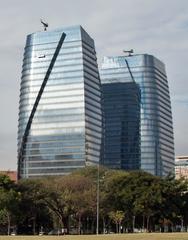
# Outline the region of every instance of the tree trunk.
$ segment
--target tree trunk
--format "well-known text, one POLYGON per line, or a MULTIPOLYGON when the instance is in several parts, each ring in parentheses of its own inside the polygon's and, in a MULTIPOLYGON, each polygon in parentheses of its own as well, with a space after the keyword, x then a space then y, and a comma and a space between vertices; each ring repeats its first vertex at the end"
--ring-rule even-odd
POLYGON ((33 235, 36 235, 36 217, 33 217, 33 235))
POLYGON ((184 220, 182 216, 181 221, 181 232, 185 231, 184 230, 184 220))
POLYGON ((105 221, 105 217, 103 217, 103 234, 107 233, 106 232, 106 226, 105 221))
POLYGON ((135 224, 135 218, 137 217, 133 216, 133 220, 132 224, 133 232, 134 234, 135 224))
POLYGON ((147 232, 149 232, 149 224, 150 216, 147 216, 147 225, 146 229, 147 227, 147 232))
POLYGON ((8 212, 7 213, 7 224, 8 222, 7 231, 7 235, 10 235, 10 226, 11 228, 10 216, 8 212))
POLYGON ((119 222, 118 226, 119 224, 119 235, 121 232, 121 222, 119 222))
POLYGON ((116 223, 116 233, 118 233, 118 223, 116 223))
POLYGON ((94 226, 95 222, 95 220, 96 219, 92 218, 91 227, 91 231, 94 235, 95 231, 95 224, 94 226))
POLYGON ((81 235, 81 215, 79 213, 78 220, 78 234, 81 235))
POLYGON ((143 221, 142 228, 144 232, 145 226, 145 216, 143 214, 143 221))
POLYGON ((66 217, 62 217, 62 221, 61 219, 62 222, 63 227, 64 225, 65 231, 64 232, 68 234, 69 232, 69 217, 68 216, 66 217))

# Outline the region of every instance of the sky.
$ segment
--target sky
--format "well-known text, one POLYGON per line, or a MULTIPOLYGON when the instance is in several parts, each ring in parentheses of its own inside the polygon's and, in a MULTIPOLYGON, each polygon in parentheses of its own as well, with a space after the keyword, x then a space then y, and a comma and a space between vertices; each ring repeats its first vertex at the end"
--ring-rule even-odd
POLYGON ((0 170, 17 170, 17 136, 18 114, 19 92, 24 47, 27 34, 38 31, 42 31, 42 27, 40 21, 40 17, 49 23, 49 30, 61 27, 76 25, 82 25, 83 27, 95 41, 99 67, 103 56, 114 56, 121 55, 123 49, 134 49, 136 54, 145 53, 153 55, 161 60, 165 63, 168 79, 172 103, 173 120, 174 124, 175 150, 175 155, 188 155, 188 51, 188 0, 182 0, 90 0, 34 0, 30 1, 20 0, 7 0, 1 1, 0 14, 0 122, 0 170))

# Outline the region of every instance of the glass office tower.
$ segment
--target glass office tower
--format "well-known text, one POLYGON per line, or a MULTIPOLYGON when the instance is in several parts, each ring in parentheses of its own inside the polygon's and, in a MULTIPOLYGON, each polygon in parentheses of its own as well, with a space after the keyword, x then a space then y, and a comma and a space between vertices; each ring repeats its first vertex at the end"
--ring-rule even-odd
POLYGON ((34 103, 62 33, 64 32, 66 36, 44 90, 32 121, 31 127, 25 144, 22 158, 18 160, 19 177, 26 178, 54 175, 64 175, 84 166, 96 164, 99 162, 101 149, 101 98, 100 83, 94 43, 93 39, 87 34, 81 26, 75 26, 51 31, 38 32, 28 35, 25 48, 20 91, 18 138, 18 154, 19 154, 25 129, 34 103))
POLYGON ((104 135, 105 135, 103 150, 104 155, 102 159, 102 163, 106 166, 111 168, 118 169, 135 170, 140 168, 140 136, 139 132, 140 122, 140 93, 139 88, 137 84, 133 82, 124 82, 125 80, 121 82, 112 82, 106 81, 104 72, 103 79, 102 89, 103 97, 104 135))
MULTIPOLYGON (((101 78, 102 86, 106 86, 106 83, 110 84, 126 82, 130 82, 133 81, 127 68, 129 66, 134 78, 134 80, 139 86, 141 96, 140 109, 140 169, 144 170, 155 175, 164 176, 174 171, 174 148, 173 131, 171 107, 168 84, 164 64, 156 58, 150 55, 144 54, 140 55, 137 55, 125 57, 126 56, 114 57, 105 57, 102 64, 101 73, 101 78), (125 59, 128 63, 127 67, 125 59)), ((103 158, 104 165, 110 166, 110 160, 111 162, 111 168, 115 167, 114 162, 120 160, 117 158, 112 161, 105 153, 109 151, 107 147, 104 151, 104 159, 103 158)), ((108 142, 111 141, 112 137, 107 127, 106 126, 104 137, 104 145, 108 146, 108 142)), ((115 144, 121 146, 122 142, 118 140, 115 144)), ((124 114, 124 121, 130 121, 124 114)), ((103 93, 104 102, 106 94, 103 93)), ((106 111, 104 103, 104 115, 106 111)), ((119 119, 115 124, 119 125, 119 119)), ((120 100, 120 95, 116 97, 120 100)), ((136 119, 132 119, 133 123, 136 119)), ((128 155, 127 159, 131 159, 128 155)), ((133 93, 129 92, 131 96, 133 93)), ((127 141, 128 139, 129 135, 127 135, 127 141)), ((129 161, 133 164, 132 160, 129 161)), ((117 111, 119 110, 115 109, 113 110, 117 111)), ((113 89, 111 89, 112 93, 113 89)))

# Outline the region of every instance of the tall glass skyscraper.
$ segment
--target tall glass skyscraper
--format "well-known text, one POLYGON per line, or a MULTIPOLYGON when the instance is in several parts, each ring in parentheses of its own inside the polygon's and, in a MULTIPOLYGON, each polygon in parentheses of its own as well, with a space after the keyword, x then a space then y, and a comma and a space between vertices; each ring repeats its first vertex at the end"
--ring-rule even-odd
POLYGON ((19 176, 22 178, 47 176, 52 175, 63 175, 85 166, 99 163, 101 148, 101 98, 100 83, 94 43, 93 39, 87 34, 81 26, 76 26, 50 31, 38 32, 28 35, 25 48, 20 91, 19 115, 18 138, 18 155, 22 147, 22 154, 18 162, 19 176), (66 36, 56 60, 35 112, 25 143, 23 145, 23 137, 33 106, 58 43, 61 35, 64 32, 66 36))
MULTIPOLYGON (((140 153, 140 168, 155 175, 164 176, 170 172, 174 172, 174 146, 173 131, 171 107, 168 84, 164 64, 153 56, 145 54, 140 55, 113 57, 104 57, 101 70, 101 78, 104 102, 108 101, 108 95, 113 94, 115 90, 111 87, 107 95, 106 90, 106 84, 114 85, 114 83, 132 82, 132 80, 128 67, 129 66, 135 82, 139 87, 141 96, 140 109, 140 151, 137 152, 138 157, 140 153)), ((117 166, 121 158, 116 157, 112 160, 107 153, 111 151, 109 143, 111 141, 113 142, 113 146, 116 147, 119 154, 122 149, 122 141, 118 140, 114 141, 111 134, 113 126, 116 126, 123 122, 130 122, 131 127, 131 120, 126 110, 122 119, 116 119, 112 117, 111 122, 111 129, 105 126, 104 141, 104 156, 103 160, 104 164, 113 168, 117 166), (115 166, 114 162, 118 162, 115 166)), ((111 110, 119 114, 119 108, 124 105, 128 105, 127 109, 133 109, 131 105, 123 99, 121 100, 121 94, 117 95, 109 105, 104 103, 104 122, 108 121, 110 123, 108 116, 108 110, 109 106, 116 105, 117 100, 121 102, 115 108, 111 110), (107 120, 105 119, 106 114, 107 120)), ((130 160, 127 164, 125 169, 134 169, 135 165, 135 161, 131 160, 131 156, 127 155, 124 161, 130 160)), ((138 94, 129 91, 129 94, 137 98, 138 94)), ((132 124, 135 123, 135 118, 132 119, 132 124)), ((127 136, 127 140, 129 143, 129 133, 127 136)), ((124 142, 124 149, 126 146, 127 142, 124 142)), ((124 153, 129 155, 128 151, 124 153)), ((134 155, 137 151, 133 151, 134 155)), ((120 89, 123 93, 123 88, 120 89)), ((121 134, 116 132, 116 135, 121 134)), ((118 131, 122 131, 119 128, 118 131)))

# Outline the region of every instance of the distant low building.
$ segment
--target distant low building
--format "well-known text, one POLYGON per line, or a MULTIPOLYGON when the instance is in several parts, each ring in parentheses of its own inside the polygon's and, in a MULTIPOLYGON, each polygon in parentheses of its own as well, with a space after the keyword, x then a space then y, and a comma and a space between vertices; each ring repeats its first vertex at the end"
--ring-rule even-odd
POLYGON ((176 179, 180 179, 178 178, 183 177, 188 179, 188 156, 177 156, 175 160, 175 175, 176 179))
POLYGON ((17 171, 7 170, 9 171, 0 171, 0 174, 9 176, 9 177, 11 180, 16 182, 17 180, 17 171))

